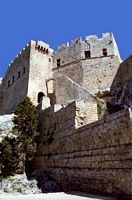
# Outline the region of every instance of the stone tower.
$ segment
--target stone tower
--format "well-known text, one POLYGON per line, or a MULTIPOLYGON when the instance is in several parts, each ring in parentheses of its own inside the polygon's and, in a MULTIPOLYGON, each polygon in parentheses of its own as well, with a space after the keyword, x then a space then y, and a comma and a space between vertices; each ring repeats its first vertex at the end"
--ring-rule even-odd
POLYGON ((26 96, 30 97, 31 101, 36 105, 41 102, 40 101, 40 100, 43 96, 47 96, 46 81, 48 79, 52 77, 52 67, 53 63, 52 54, 53 50, 49 48, 49 45, 43 42, 39 41, 31 41, 16 57, 16 58, 9 66, 2 83, 3 92, 2 111, 1 113, 8 113, 12 112, 16 105, 26 96))

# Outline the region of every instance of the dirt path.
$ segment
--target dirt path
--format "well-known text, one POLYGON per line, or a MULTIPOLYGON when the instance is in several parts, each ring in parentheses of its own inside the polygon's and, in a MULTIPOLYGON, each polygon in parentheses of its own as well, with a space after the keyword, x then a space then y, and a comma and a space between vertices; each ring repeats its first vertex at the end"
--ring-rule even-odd
POLYGON ((0 200, 115 200, 117 199, 106 197, 104 197, 93 195, 88 194, 84 193, 72 193, 68 194, 61 192, 59 193, 52 193, 44 194, 28 195, 0 195, 0 200))

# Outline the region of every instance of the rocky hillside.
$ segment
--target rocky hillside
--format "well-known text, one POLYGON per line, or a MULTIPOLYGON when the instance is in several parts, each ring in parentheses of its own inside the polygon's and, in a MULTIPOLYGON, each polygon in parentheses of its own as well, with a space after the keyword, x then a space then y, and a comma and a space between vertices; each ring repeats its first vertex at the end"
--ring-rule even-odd
POLYGON ((12 115, 1 115, 0 118, 0 143, 1 143, 3 139, 7 136, 10 138, 15 137, 16 137, 12 132, 13 123, 12 120, 14 116, 14 114, 10 114, 12 115))

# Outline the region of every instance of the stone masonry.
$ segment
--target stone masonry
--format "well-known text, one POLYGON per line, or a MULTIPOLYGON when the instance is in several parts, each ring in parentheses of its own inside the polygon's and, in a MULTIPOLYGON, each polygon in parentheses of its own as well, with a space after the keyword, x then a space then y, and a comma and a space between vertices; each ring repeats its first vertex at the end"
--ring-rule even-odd
POLYGON ((39 142, 39 147, 33 162, 34 167, 39 169, 42 168, 49 172, 63 188, 65 191, 69 191, 73 190, 89 192, 115 195, 124 200, 132 199, 132 161, 131 163, 132 155, 132 121, 131 116, 128 110, 123 110, 110 115, 100 120, 87 125, 80 125, 76 126, 76 121, 79 116, 74 102, 54 115, 52 111, 46 110, 41 113, 41 119, 42 135, 39 142))

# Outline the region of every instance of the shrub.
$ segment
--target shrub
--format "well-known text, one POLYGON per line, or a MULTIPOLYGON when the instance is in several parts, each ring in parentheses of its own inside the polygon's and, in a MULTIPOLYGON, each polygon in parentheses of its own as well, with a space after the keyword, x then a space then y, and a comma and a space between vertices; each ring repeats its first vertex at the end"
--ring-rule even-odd
POLYGON ((36 137, 40 134, 37 132, 38 120, 38 115, 36 109, 36 108, 32 103, 28 97, 25 97, 22 102, 19 103, 14 112, 15 116, 13 120, 14 124, 14 126, 13 130, 17 131, 18 133, 18 139, 20 144, 21 142, 21 147, 23 151, 24 155, 25 153, 25 158, 28 160, 30 160, 34 154, 36 150, 36 143, 35 141, 36 137))

